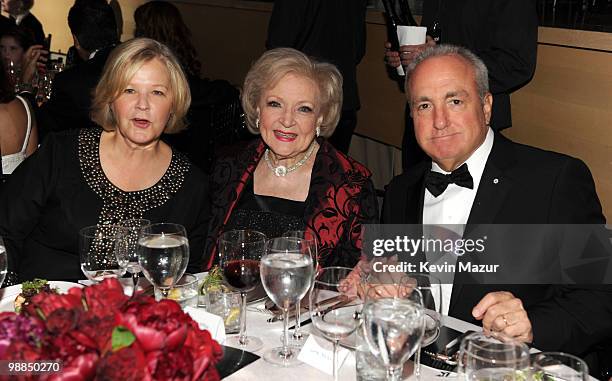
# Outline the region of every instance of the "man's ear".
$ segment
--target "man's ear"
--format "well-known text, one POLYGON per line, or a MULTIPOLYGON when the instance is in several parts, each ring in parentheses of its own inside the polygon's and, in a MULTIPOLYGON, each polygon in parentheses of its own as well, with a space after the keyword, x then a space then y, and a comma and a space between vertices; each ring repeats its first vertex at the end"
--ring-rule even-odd
POLYGON ((73 42, 73 44, 77 49, 80 48, 80 44, 76 35, 74 34, 72 34, 73 42))
POLYGON ((482 108, 483 106, 483 111, 485 119, 486 125, 489 125, 490 123, 492 106, 493 102, 493 98, 491 93, 487 93, 484 98, 482 108))

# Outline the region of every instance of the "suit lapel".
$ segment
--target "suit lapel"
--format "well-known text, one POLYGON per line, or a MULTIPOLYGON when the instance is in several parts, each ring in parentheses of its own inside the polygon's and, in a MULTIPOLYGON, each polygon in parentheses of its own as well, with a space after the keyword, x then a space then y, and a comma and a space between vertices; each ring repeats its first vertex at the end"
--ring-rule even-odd
MULTIPOLYGON (((469 238, 471 234, 477 225, 498 223, 502 223, 505 221, 498 221, 496 218, 506 199, 514 183, 507 170, 512 166, 516 159, 513 147, 513 143, 500 134, 495 132, 494 143, 479 184, 477 193, 472 206, 466 227, 464 231, 463 238, 469 238)), ((461 293, 465 282, 462 281, 462 274, 456 273, 455 277, 449 309, 449 314, 458 303, 461 303, 461 293)))
POLYGON ((430 160, 422 163, 416 168, 413 179, 414 179, 414 183, 408 187, 405 195, 403 208, 398 208, 398 210, 403 211, 403 223, 408 224, 422 224, 423 220, 423 210, 425 186, 424 181, 425 175, 431 166, 430 160))

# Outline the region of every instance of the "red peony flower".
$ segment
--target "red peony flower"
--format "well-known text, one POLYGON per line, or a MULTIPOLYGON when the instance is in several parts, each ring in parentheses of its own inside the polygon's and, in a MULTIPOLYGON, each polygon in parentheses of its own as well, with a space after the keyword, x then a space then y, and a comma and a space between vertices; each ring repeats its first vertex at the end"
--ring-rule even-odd
POLYGON ((109 381, 120 380, 131 381, 152 380, 146 365, 146 357, 141 347, 135 342, 129 347, 123 348, 117 351, 108 351, 100 360, 97 367, 96 377, 96 381, 109 381))
POLYGON ((81 299, 72 294, 61 295, 52 293, 42 292, 31 298, 30 303, 25 307, 25 312, 31 316, 39 316, 39 312, 44 319, 49 316, 56 310, 61 308, 69 310, 72 309, 83 309, 81 299))
POLYGON ((94 315, 101 316, 114 315, 119 309, 129 298, 129 297, 124 294, 122 285, 116 278, 105 278, 102 282, 85 288, 84 291, 85 299, 88 309, 88 311, 94 315))
POLYGON ((75 328, 76 326, 82 311, 78 309, 70 309, 60 308, 55 310, 47 316, 45 323, 47 330, 50 334, 57 335, 62 335, 66 334, 75 328))

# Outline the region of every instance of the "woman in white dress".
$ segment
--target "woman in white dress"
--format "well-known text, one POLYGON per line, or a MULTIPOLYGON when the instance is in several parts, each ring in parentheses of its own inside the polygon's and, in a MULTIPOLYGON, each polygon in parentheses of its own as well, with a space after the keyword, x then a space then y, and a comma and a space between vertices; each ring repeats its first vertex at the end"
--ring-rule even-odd
POLYGON ((38 144, 38 136, 36 126, 31 107, 27 100, 19 96, 14 94, 14 90, 9 82, 6 72, 3 67, 0 71, 0 151, 2 167, 2 174, 11 174, 20 163, 28 156, 35 151, 38 144))

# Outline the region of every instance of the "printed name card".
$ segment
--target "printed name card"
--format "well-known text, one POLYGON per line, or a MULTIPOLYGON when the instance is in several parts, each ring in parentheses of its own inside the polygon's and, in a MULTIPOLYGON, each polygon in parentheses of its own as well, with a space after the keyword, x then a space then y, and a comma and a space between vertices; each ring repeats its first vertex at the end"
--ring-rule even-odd
MULTIPOLYGON (((333 343, 330 341, 310 334, 298 356, 299 360, 330 375, 333 375, 333 343)), ((350 353, 348 349, 340 346, 338 349, 337 359, 338 363, 338 370, 340 369, 350 353)))

